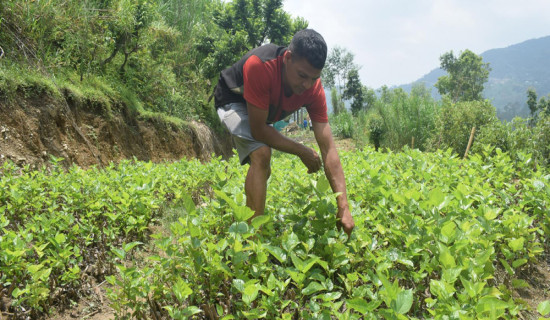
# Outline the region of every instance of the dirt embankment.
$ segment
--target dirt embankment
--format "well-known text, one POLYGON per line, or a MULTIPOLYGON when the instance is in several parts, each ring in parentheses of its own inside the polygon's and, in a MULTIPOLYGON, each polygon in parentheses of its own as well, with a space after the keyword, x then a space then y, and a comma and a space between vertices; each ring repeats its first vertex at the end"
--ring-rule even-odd
POLYGON ((93 165, 101 166, 124 159, 136 158, 140 160, 157 162, 178 160, 182 158, 198 158, 202 160, 209 160, 212 154, 227 156, 231 155, 231 143, 227 135, 218 135, 203 123, 191 122, 182 128, 161 120, 141 119, 126 106, 118 105, 111 111, 107 113, 103 111, 101 106, 73 101, 69 98, 54 98, 45 94, 40 96, 30 97, 21 96, 8 102, 0 99, 0 164, 9 159, 18 164, 39 167, 50 161, 50 156, 65 158, 64 164, 68 166, 74 164, 86 168, 93 165))

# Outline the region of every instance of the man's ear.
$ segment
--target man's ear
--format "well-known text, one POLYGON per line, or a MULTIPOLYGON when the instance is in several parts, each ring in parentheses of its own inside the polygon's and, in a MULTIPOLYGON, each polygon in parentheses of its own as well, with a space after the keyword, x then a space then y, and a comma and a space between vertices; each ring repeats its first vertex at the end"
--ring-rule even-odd
POLYGON ((283 61, 285 64, 292 59, 292 52, 289 50, 288 50, 284 53, 283 57, 283 61))

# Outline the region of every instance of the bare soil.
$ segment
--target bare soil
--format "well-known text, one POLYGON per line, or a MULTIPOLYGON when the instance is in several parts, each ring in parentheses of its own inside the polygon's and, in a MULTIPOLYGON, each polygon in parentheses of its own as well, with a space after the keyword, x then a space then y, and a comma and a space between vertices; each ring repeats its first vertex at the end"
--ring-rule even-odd
POLYGON ((0 101, 0 164, 8 159, 20 165, 29 165, 37 168, 49 163, 51 155, 63 159, 66 166, 74 164, 86 168, 92 166, 102 166, 125 159, 135 158, 139 160, 156 162, 173 161, 185 158, 197 158, 208 161, 212 154, 231 156, 231 142, 227 135, 217 134, 203 123, 192 121, 182 128, 161 120, 141 119, 126 106, 118 105, 116 109, 106 114, 101 108, 45 95, 27 98, 23 95, 13 101, 0 101))

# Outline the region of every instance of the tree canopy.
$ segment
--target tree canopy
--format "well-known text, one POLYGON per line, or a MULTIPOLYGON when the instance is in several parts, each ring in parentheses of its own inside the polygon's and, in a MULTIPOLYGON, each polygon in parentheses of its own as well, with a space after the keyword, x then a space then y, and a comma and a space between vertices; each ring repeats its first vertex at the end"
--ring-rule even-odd
POLYGON ((441 95, 447 95, 451 98, 453 102, 482 100, 482 93, 485 82, 487 82, 490 71, 489 63, 483 63, 482 58, 469 50, 465 50, 457 58, 452 51, 443 54, 440 58, 441 64, 441 68, 445 70, 448 74, 439 78, 435 86, 441 95))

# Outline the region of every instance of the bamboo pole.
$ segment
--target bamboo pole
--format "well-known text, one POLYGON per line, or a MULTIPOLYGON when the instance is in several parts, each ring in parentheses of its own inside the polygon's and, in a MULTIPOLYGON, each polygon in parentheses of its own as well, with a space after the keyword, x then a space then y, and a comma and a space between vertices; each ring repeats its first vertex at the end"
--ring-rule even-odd
POLYGON ((414 141, 415 139, 413 135, 411 143, 411 149, 414 149, 414 141))
POLYGON ((476 126, 472 127, 472 128, 468 143, 464 156, 464 158, 465 160, 467 156, 470 148, 473 141, 473 139, 475 131, 475 127, 476 126))

